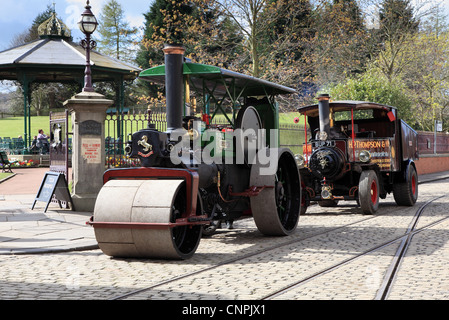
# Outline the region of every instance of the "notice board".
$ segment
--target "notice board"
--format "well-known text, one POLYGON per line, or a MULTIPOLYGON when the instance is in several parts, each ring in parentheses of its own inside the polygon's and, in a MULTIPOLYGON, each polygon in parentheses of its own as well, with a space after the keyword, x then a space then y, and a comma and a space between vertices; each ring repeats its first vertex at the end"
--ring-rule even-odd
POLYGON ((61 201, 65 201, 70 204, 71 209, 74 210, 74 208, 72 200, 64 174, 50 171, 46 172, 37 194, 31 209, 33 210, 35 205, 37 201, 46 202, 45 212, 46 212, 50 203, 54 198, 58 203, 61 209, 61 201))

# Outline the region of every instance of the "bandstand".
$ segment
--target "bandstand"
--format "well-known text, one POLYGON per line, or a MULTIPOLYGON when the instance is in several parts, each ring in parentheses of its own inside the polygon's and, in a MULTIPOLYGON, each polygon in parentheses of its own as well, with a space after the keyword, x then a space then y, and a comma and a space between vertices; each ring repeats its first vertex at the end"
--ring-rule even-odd
MULTIPOLYGON (((25 148, 31 146, 31 117, 30 113, 31 101, 31 83, 47 83, 78 84, 80 89, 84 86, 84 73, 86 65, 86 54, 81 45, 73 42, 69 28, 53 12, 52 17, 40 25, 38 29, 40 39, 0 52, 0 80, 8 80, 17 81, 23 89, 24 109, 24 132, 23 136, 25 148)), ((135 66, 104 55, 93 50, 90 57, 93 82, 112 82, 116 90, 115 106, 121 118, 121 112, 124 108, 124 102, 125 82, 135 80, 141 70, 135 66)), ((122 123, 119 119, 117 123, 117 132, 119 136, 122 131, 122 123)))

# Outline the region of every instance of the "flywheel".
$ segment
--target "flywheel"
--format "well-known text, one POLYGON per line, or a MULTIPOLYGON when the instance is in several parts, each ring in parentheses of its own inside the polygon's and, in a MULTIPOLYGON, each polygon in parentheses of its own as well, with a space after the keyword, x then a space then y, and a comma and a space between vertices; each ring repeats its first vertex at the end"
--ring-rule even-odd
MULTIPOLYGON (((237 156, 243 156, 244 163, 254 163, 257 152, 264 147, 265 136, 261 136, 263 127, 261 119, 257 110, 251 105, 240 110, 237 116, 236 123, 236 129, 241 129, 241 131, 237 131, 236 137, 237 141, 236 142, 237 156)), ((238 164, 239 159, 237 159, 238 164)))

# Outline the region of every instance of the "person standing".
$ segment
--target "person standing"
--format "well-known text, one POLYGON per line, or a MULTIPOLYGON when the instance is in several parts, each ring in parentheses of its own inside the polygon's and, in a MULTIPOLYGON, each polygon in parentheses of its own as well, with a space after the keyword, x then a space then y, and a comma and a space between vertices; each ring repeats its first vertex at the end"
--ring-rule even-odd
POLYGON ((37 147, 41 150, 40 154, 45 154, 49 152, 49 147, 48 136, 44 134, 44 132, 41 128, 38 132, 37 141, 37 147))

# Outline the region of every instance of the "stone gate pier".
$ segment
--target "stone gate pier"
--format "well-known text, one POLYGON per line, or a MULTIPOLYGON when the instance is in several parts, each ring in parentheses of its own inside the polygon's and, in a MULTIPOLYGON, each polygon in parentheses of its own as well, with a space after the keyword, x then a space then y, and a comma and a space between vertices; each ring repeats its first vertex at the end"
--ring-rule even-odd
POLYGON ((105 126, 106 110, 113 104, 113 100, 106 99, 103 95, 93 92, 87 92, 83 91, 70 99, 64 102, 64 106, 70 110, 72 118, 73 137, 72 140, 72 162, 73 182, 72 197, 75 208, 78 211, 93 212, 97 196, 103 184, 102 179, 105 168, 105 126))

